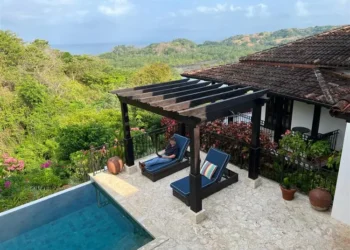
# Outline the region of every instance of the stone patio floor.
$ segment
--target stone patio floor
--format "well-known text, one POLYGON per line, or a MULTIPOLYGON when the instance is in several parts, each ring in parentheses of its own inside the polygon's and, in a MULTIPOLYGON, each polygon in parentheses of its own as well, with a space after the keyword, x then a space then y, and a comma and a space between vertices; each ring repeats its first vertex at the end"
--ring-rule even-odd
MULTIPOLYGON (((156 237, 155 241, 145 247, 145 249, 194 249, 198 250, 207 249, 294 249, 339 249, 350 250, 350 227, 343 224, 331 218, 330 212, 317 212, 311 208, 307 196, 297 193, 294 201, 284 201, 281 196, 281 192, 278 183, 263 178, 261 186, 254 190, 247 176, 248 172, 230 164, 228 168, 239 174, 239 182, 203 200, 203 207, 206 211, 208 218, 200 224, 195 224, 191 221, 188 207, 172 195, 171 183, 189 174, 189 168, 181 171, 154 183, 145 177, 141 175, 140 171, 131 175, 124 172, 116 176, 103 172, 91 178, 102 187, 121 205, 156 237)), ((205 153, 201 153, 202 161, 205 157, 205 153)))

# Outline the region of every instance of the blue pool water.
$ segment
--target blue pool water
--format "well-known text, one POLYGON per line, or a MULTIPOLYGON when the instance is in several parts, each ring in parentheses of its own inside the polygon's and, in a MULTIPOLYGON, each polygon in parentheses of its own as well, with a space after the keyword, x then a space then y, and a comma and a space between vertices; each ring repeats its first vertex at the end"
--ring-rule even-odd
POLYGON ((73 190, 20 209, 0 215, 0 250, 7 250, 73 250, 82 249, 86 250, 95 249, 107 250, 111 249, 122 250, 136 249, 150 242, 153 238, 150 234, 109 197, 99 189, 100 195, 100 206, 98 206, 96 195, 95 185, 90 183, 81 186, 73 190))

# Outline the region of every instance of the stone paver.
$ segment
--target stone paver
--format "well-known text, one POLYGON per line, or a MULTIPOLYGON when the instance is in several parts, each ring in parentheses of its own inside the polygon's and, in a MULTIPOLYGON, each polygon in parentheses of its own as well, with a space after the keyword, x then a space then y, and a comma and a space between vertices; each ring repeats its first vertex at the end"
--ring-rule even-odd
MULTIPOLYGON (((339 249, 350 250, 350 227, 346 226, 331 218, 330 212, 317 212, 311 208, 307 196, 297 193, 295 199, 289 202, 282 199, 278 183, 266 179, 262 179, 262 186, 252 190, 246 171, 229 164, 228 168, 239 174, 239 182, 203 200, 203 207, 206 211, 208 218, 198 225, 192 223, 188 213, 189 208, 172 195, 171 183, 189 174, 189 168, 181 171, 154 183, 145 177, 139 172, 131 175, 124 173, 117 176, 113 176, 107 173, 100 173, 92 178, 151 232, 159 241, 155 240, 152 245, 147 245, 144 249, 216 249, 308 249, 339 249)), ((201 158, 205 159, 205 154, 201 152, 201 158)))

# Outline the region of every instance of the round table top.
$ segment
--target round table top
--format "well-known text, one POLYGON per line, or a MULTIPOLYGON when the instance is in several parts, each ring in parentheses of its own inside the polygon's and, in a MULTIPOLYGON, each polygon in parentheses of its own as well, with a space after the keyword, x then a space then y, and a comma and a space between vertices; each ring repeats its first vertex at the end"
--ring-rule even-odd
POLYGON ((310 132, 310 129, 309 129, 305 127, 293 127, 292 130, 294 132, 300 132, 301 134, 305 134, 310 132))

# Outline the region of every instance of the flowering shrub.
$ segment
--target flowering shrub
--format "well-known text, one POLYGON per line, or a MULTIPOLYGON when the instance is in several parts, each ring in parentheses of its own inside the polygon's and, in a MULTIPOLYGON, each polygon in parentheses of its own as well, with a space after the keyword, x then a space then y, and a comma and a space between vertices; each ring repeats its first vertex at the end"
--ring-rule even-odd
MULTIPOLYGON (((251 141, 252 133, 252 124, 243 122, 237 122, 226 124, 219 120, 214 121, 206 123, 201 126, 201 139, 202 147, 207 147, 206 143, 206 139, 208 134, 217 134, 226 137, 226 140, 221 139, 214 143, 214 145, 209 145, 209 147, 212 146, 216 147, 220 145, 222 147, 228 146, 231 144, 239 143, 249 145, 251 141)), ((260 139, 261 147, 265 149, 275 149, 277 145, 271 141, 269 135, 261 131, 260 135, 260 139)))
POLYGON ((4 167, 5 165, 6 170, 11 171, 22 171, 24 169, 25 165, 23 160, 19 160, 15 158, 11 157, 7 154, 6 153, 2 155, 3 163, 4 167))
POLYGON ((177 131, 177 126, 178 124, 176 120, 171 119, 164 117, 161 120, 161 126, 162 126, 166 127, 165 138, 167 140, 169 140, 172 135, 177 131))
POLYGON ((4 187, 7 189, 11 187, 11 182, 8 180, 6 180, 4 184, 4 187))
POLYGON ((41 164, 41 168, 49 168, 51 166, 52 162, 49 160, 45 162, 46 163, 41 164))

